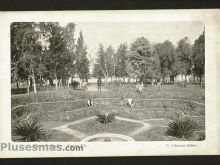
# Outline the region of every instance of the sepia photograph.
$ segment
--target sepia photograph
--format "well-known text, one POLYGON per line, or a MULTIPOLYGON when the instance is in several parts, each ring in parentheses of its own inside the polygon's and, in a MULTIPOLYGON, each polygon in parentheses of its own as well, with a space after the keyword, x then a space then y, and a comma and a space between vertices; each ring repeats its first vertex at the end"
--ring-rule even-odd
POLYGON ((206 114, 205 101, 205 37, 206 33, 205 24, 200 21, 168 21, 104 22, 83 22, 79 21, 59 22, 10 22, 11 100, 11 141, 16 142, 124 142, 167 141, 202 141, 206 140, 205 118, 206 114))

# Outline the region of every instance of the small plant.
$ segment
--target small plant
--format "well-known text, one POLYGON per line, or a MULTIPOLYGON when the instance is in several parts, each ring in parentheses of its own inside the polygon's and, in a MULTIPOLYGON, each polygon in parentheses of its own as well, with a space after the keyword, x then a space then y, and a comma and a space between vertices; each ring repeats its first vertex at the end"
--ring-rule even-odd
POLYGON ((43 126, 37 122, 30 122, 26 121, 19 124, 20 125, 15 126, 14 130, 13 130, 15 135, 21 137, 20 139, 21 141, 30 142, 37 141, 41 141, 46 139, 46 131, 42 128, 43 126))
POLYGON ((112 121, 115 117, 115 115, 113 113, 109 114, 105 113, 107 114, 98 114, 97 116, 98 118, 97 119, 100 123, 105 124, 112 122, 112 121))
POLYGON ((202 135, 202 133, 198 135, 198 137, 199 135, 198 140, 201 141, 205 140, 205 134, 203 133, 202 135))
POLYGON ((69 85, 71 85, 73 89, 75 89, 79 87, 80 83, 78 81, 74 81, 69 85))
POLYGON ((168 106, 165 104, 164 103, 163 108, 166 112, 168 110, 168 106))
POLYGON ((166 134, 167 132, 167 135, 173 136, 179 138, 184 138, 182 137, 188 138, 192 136, 193 132, 197 130, 198 128, 198 126, 196 122, 190 119, 178 119, 174 121, 171 121, 168 125, 169 129, 168 127, 166 134))
POLYGON ((196 107, 194 103, 190 102, 189 101, 188 105, 192 111, 196 108, 194 107, 196 107))

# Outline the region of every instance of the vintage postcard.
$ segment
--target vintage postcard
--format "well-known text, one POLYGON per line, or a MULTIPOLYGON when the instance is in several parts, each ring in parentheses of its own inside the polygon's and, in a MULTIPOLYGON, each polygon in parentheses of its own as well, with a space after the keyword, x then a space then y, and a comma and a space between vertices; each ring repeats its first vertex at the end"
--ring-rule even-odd
POLYGON ((1 75, 0 84, 0 157, 71 157, 94 156, 136 156, 159 155, 207 155, 220 154, 220 127, 219 98, 218 93, 220 76, 218 72, 220 38, 219 34, 220 24, 220 10, 202 10, 155 10, 123 11, 82 11, 0 12, 0 68, 1 75))

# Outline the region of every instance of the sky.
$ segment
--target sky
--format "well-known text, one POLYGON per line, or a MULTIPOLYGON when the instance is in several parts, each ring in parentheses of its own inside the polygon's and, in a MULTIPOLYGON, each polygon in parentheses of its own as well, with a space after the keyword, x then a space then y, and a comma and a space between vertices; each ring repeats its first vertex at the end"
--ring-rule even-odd
MULTIPOLYGON (((100 42, 106 49, 110 44, 116 50, 118 46, 122 43, 126 43, 129 45, 139 37, 144 37, 150 41, 150 43, 154 43, 163 42, 167 40, 171 41, 176 47, 178 41, 187 35, 192 45, 194 42, 204 30, 204 26, 202 22, 75 22, 76 26, 75 31, 75 35, 77 39, 80 31, 82 31, 85 42, 88 48, 89 57, 93 59, 95 58, 98 51, 99 46, 100 42)), ((64 27, 66 23, 61 23, 64 27)))

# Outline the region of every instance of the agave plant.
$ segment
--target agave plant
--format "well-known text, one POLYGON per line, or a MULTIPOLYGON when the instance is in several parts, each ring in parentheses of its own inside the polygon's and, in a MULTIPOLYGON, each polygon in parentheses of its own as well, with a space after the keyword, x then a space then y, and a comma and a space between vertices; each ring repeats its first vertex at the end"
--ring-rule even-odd
POLYGON ((112 122, 112 121, 115 117, 115 116, 112 112, 111 114, 105 113, 107 114, 98 114, 97 117, 98 117, 97 120, 101 123, 106 124, 112 122))
POLYGON ((46 131, 44 130, 42 125, 35 121, 33 122, 31 122, 26 121, 19 124, 20 125, 15 126, 14 130, 14 134, 17 136, 22 137, 18 140, 29 142, 34 141, 41 141, 46 139, 46 131))
POLYGON ((193 132, 197 130, 198 128, 198 126, 196 122, 190 119, 178 119, 174 121, 171 121, 168 125, 169 129, 168 127, 166 134, 167 132, 167 135, 173 136, 178 138, 182 138, 183 137, 188 138, 192 136, 193 132))

